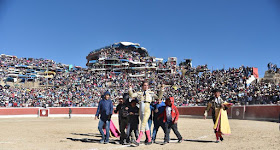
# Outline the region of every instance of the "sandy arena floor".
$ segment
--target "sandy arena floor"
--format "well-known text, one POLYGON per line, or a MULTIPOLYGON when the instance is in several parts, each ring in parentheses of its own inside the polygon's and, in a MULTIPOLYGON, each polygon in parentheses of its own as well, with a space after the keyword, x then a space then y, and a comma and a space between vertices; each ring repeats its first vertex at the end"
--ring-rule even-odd
MULTIPOLYGON (((159 150, 178 149, 202 149, 206 150, 215 149, 253 149, 251 150, 260 149, 280 149, 280 137, 279 124, 274 122, 249 121, 245 120, 230 120, 230 123, 232 131, 232 135, 224 136, 225 141, 218 143, 213 143, 215 137, 212 129, 213 124, 211 119, 203 120, 204 119, 181 118, 179 120, 179 130, 185 140, 179 144, 174 138, 176 137, 171 130, 171 136, 174 140, 170 143, 166 145, 155 144, 147 146, 142 144, 138 147, 131 147, 129 146, 116 144, 118 138, 110 138, 110 144, 105 145, 98 143, 100 136, 97 128, 98 120, 94 120, 94 118, 74 118, 70 119, 64 118, 10 118, 8 119, 0 119, 0 126, 1 130, 0 135, 0 149, 69 149, 106 149, 110 150, 113 149, 155 149, 159 150)), ((160 128, 158 135, 157 142, 159 143, 163 142, 163 132, 160 128)), ((113 120, 118 127, 117 119, 115 116, 113 120)))

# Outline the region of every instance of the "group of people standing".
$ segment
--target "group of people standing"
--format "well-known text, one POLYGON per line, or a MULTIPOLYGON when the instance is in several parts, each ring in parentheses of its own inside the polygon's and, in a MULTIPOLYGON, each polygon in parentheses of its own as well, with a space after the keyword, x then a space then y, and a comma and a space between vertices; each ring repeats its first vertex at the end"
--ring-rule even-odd
MULTIPOLYGON (((135 146, 139 146, 141 138, 145 133, 146 137, 145 144, 148 145, 155 143, 157 133, 160 126, 164 132, 164 141, 163 145, 169 143, 170 139, 169 136, 171 128, 173 130, 178 139, 178 143, 181 143, 183 139, 178 129, 177 125, 179 117, 179 112, 177 108, 174 104, 174 97, 167 97, 164 103, 162 100, 164 89, 163 83, 157 95, 149 89, 149 83, 145 81, 142 84, 142 90, 137 92, 133 92, 131 85, 129 83, 129 88, 128 93, 124 93, 122 97, 119 98, 119 103, 114 112, 119 114, 119 125, 121 134, 120 135, 120 144, 131 144, 135 146), (154 127, 151 133, 151 125, 153 121, 154 127)), ((100 117, 98 128, 102 136, 100 143, 108 144, 109 140, 109 134, 112 112, 113 114, 113 105, 110 99, 110 94, 108 91, 104 93, 103 98, 99 103, 98 108, 96 114, 96 119, 100 117), (105 124, 106 128, 106 138, 103 131, 103 127, 105 124)), ((216 122, 218 114, 215 114, 221 109, 227 109, 227 108, 218 94, 216 93, 221 91, 215 91, 215 96, 218 96, 214 100, 210 100, 204 115, 207 116, 207 112, 212 108, 212 112, 214 123, 216 122)), ((220 130, 221 125, 219 124, 215 130, 214 128, 217 137, 217 141, 223 140, 222 135, 221 128, 220 130)), ((221 118, 218 119, 220 122, 221 118)))

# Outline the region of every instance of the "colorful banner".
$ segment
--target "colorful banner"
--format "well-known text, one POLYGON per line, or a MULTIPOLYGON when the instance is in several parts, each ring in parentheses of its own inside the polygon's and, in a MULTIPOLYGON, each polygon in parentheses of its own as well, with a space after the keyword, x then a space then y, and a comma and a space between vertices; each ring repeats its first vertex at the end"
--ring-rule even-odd
POLYGON ((259 78, 258 69, 258 68, 253 67, 253 75, 256 76, 254 77, 258 79, 259 78))

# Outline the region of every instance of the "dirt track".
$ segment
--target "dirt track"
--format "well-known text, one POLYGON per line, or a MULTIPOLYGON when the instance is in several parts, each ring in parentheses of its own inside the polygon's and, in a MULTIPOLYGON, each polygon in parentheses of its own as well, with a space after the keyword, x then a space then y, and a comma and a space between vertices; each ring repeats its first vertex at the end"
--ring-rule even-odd
MULTIPOLYGON (((163 146, 159 144, 155 144, 148 146, 142 144, 137 148, 115 144, 116 138, 111 138, 110 143, 106 145, 97 143, 100 139, 99 133, 97 127, 98 120, 94 120, 93 118, 74 118, 70 119, 64 118, 12 118, 8 119, 0 119, 0 125, 1 129, 0 136, 0 149, 82 149, 150 149, 164 150, 169 149, 205 149, 203 150, 216 149, 276 149, 280 149, 280 137, 279 124, 274 122, 249 121, 243 120, 230 120, 230 123, 232 131, 232 135, 224 136, 224 141, 220 143, 216 143, 210 142, 216 140, 212 129, 213 125, 211 119, 204 120, 202 119, 180 118, 179 121, 179 130, 185 140, 181 144, 176 143, 176 140, 172 140, 169 144, 163 146)), ((157 140, 159 143, 163 142, 163 132, 160 128, 157 140)), ((118 126, 117 120, 114 116, 113 120, 116 126, 118 126)), ((175 139, 175 136, 171 130, 171 138, 175 139)))

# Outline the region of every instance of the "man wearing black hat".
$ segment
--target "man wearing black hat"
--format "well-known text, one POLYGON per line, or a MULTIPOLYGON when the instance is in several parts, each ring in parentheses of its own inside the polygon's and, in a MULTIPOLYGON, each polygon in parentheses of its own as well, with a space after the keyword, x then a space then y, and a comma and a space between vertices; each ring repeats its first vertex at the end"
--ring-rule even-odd
MULTIPOLYGON (((224 102, 224 100, 220 97, 221 95, 221 90, 217 89, 214 89, 212 92, 214 93, 214 97, 210 98, 210 100, 209 100, 206 108, 204 114, 204 118, 205 120, 207 116, 210 109, 210 107, 212 111, 212 115, 213 123, 215 124, 220 110, 222 107, 225 111, 226 110, 229 108, 223 104, 224 102)), ((216 135, 216 143, 220 142, 219 141, 219 138, 222 142, 223 140, 223 138, 220 132, 215 130, 214 131, 216 135)))
POLYGON ((125 144, 125 142, 127 143, 130 141, 127 138, 127 137, 125 130, 126 126, 127 128, 128 123, 128 119, 129 111, 128 113, 129 105, 129 97, 128 93, 124 93, 123 98, 123 102, 117 105, 117 107, 115 111, 113 112, 117 113, 119 110, 119 122, 121 135, 120 138, 120 144, 125 144))
POLYGON ((119 97, 119 101, 118 106, 117 104, 115 111, 114 109, 114 113, 118 113, 118 117, 119 129, 120 131, 121 121, 121 110, 120 112, 121 107, 123 104, 123 96, 121 96, 119 97))
POLYGON ((138 127, 139 125, 139 108, 135 105, 139 102, 137 101, 139 100, 135 99, 131 101, 129 109, 129 118, 127 130, 128 139, 130 139, 130 135, 131 137, 132 142, 135 142, 138 137, 139 133, 138 127), (134 133, 134 135, 133 135, 130 133, 134 133))

